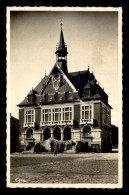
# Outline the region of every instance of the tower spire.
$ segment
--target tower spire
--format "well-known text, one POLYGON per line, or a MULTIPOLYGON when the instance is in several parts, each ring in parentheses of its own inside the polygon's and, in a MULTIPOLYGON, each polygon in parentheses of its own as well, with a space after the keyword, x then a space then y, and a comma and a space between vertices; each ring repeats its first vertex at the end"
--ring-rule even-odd
POLYGON ((67 67, 67 56, 68 52, 67 51, 67 47, 64 40, 63 31, 62 26, 63 24, 61 19, 61 24, 60 22, 61 28, 60 35, 59 44, 57 46, 55 54, 56 54, 56 62, 57 60, 58 64, 61 64, 59 66, 61 67, 64 72, 68 72, 67 67))

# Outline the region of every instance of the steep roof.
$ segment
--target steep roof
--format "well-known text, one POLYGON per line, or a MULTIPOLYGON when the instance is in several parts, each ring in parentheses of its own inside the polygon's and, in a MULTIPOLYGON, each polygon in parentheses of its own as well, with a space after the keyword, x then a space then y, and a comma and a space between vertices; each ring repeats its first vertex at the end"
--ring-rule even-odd
POLYGON ((40 92, 45 85, 48 78, 48 76, 45 76, 34 89, 36 91, 39 93, 40 93, 40 92))
MULTIPOLYGON (((63 56, 63 57, 67 55, 68 54, 67 49, 67 47, 64 40, 63 31, 61 26, 60 38, 59 43, 59 45, 58 43, 57 49, 55 53, 56 54, 60 55, 58 56, 63 56)), ((62 23, 61 22, 61 24, 62 24, 62 23)))
POLYGON ((72 83, 74 85, 76 89, 84 88, 88 82, 88 79, 90 81, 94 81, 95 79, 94 75, 92 74, 94 73, 91 73, 87 70, 84 71, 72 72, 68 74, 68 77, 72 83))
POLYGON ((95 94, 95 95, 87 97, 83 97, 80 99, 84 101, 88 100, 101 99, 102 98, 99 94, 95 94))
POLYGON ((58 46, 61 50, 62 47, 62 50, 65 46, 64 38, 62 29, 61 28, 60 37, 59 44, 58 46))

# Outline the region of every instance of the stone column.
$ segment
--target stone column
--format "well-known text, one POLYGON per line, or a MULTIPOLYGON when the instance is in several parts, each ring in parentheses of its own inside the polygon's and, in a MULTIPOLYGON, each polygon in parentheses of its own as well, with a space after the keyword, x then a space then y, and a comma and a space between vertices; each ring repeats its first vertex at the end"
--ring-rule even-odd
POLYGON ((71 130, 71 140, 75 139, 74 138, 74 134, 71 130))
POLYGON ((51 128, 51 138, 54 138, 53 128, 52 130, 51 128))
POLYGON ((61 131, 61 139, 63 142, 64 138, 64 133, 62 129, 61 131))
POLYGON ((80 141, 82 141, 82 133, 80 129, 80 141))

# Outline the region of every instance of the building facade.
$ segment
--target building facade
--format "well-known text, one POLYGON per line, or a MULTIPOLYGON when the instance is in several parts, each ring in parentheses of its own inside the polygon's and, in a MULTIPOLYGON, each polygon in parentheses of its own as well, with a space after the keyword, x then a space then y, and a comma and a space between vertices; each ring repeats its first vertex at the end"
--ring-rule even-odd
POLYGON ((10 152, 13 153, 18 151, 19 145, 18 140, 19 142, 19 120, 12 116, 11 115, 10 113, 10 152))
POLYGON ((107 146, 110 142, 111 116, 111 107, 108 103, 108 96, 105 92, 99 85, 93 73, 90 72, 89 67, 88 70, 68 73, 67 58, 68 53, 66 44, 65 44, 62 27, 61 23, 61 29, 59 43, 56 49, 56 62, 48 76, 45 76, 41 81, 35 88, 31 90, 25 98, 19 105, 19 120, 20 140, 22 147, 26 146, 30 142, 38 142, 43 141, 51 137, 59 140, 63 140, 84 141, 87 145, 91 147, 100 149, 102 151, 107 151, 107 146))

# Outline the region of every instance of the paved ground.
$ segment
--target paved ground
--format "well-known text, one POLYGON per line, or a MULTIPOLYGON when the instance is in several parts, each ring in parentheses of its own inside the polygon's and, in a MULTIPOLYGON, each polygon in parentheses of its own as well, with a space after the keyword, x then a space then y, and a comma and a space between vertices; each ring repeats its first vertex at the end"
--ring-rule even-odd
POLYGON ((44 154, 38 154, 24 153, 26 154, 19 153, 15 154, 11 154, 11 183, 97 183, 114 183, 118 183, 118 153, 81 153, 77 154, 73 153, 69 153, 65 154, 58 154, 56 157, 52 154, 42 153, 44 154))

